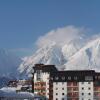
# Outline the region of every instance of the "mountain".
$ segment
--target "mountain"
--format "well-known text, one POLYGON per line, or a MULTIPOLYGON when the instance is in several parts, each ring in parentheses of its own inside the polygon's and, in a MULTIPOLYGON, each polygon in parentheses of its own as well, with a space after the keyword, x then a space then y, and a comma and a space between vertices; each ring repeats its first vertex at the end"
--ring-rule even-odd
POLYGON ((72 55, 73 55, 81 48, 83 47, 85 43, 79 39, 75 39, 66 44, 62 46, 62 51, 63 55, 67 61, 72 55))
POLYGON ((71 57, 67 63, 65 64, 64 65, 66 70, 70 69, 74 70, 72 69, 80 69, 78 70, 83 69, 95 69, 96 71, 100 71, 100 38, 97 39, 92 41, 91 41, 77 52, 78 53, 74 53, 76 54, 72 56, 71 57))
POLYGON ((38 50, 37 49, 36 53, 29 57, 26 57, 24 58, 22 63, 18 69, 19 72, 23 74, 29 74, 31 72, 32 68, 34 65, 34 64, 39 63, 48 64, 52 64, 57 65, 58 69, 59 67, 59 66, 63 65, 66 61, 65 60, 62 51, 61 53, 61 48, 54 42, 48 45, 44 46, 38 50))
POLYGON ((17 73, 17 69, 21 62, 21 59, 10 52, 6 50, 2 49, 0 49, 0 77, 3 76, 4 78, 4 76, 8 77, 12 77, 16 75, 17 73))
POLYGON ((71 41, 65 45, 63 46, 59 46, 57 43, 53 42, 47 45, 43 46, 43 47, 38 49, 32 56, 26 57, 23 58, 23 61, 18 69, 19 72, 21 76, 25 75, 27 76, 31 71, 33 66, 35 66, 33 65, 39 63, 48 64, 52 64, 56 65, 59 70, 60 70, 64 69, 64 65, 71 56, 73 55, 82 47, 83 43, 84 42, 79 42, 78 40, 74 40, 72 41, 71 41))
POLYGON ((43 48, 39 48, 33 55, 29 57, 25 57, 23 60, 23 61, 18 69, 18 70, 21 74, 25 74, 27 75, 31 72, 32 68, 35 65, 33 64, 39 63, 48 64, 52 64, 56 65, 59 70, 65 69, 66 70, 74 70, 78 69, 76 70, 85 69, 94 69, 98 71, 99 69, 100 71, 100 38, 94 40, 92 40, 87 43, 86 43, 79 41, 75 40, 71 41, 68 43, 62 46, 59 46, 54 42, 42 47, 43 48))

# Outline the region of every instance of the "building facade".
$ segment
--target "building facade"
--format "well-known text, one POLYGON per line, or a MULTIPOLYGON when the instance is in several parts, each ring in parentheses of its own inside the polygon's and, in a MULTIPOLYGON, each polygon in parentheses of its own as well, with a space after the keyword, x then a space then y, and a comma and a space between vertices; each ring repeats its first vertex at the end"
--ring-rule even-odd
POLYGON ((37 64, 33 67, 34 71, 32 82, 32 89, 35 94, 39 95, 44 96, 49 100, 100 100, 100 73, 98 73, 93 70, 74 70, 62 71, 58 71, 54 65, 49 65, 37 64))

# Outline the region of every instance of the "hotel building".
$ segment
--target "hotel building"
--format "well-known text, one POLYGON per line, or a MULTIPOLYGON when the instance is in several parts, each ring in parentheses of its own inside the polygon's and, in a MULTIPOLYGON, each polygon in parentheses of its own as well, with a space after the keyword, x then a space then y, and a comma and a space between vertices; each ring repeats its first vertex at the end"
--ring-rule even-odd
POLYGON ((36 94, 43 96, 44 96, 49 100, 100 100, 100 73, 98 73, 93 70, 72 70, 62 71, 58 71, 54 65, 47 65, 41 64, 37 64, 33 67, 34 71, 34 72, 32 80, 32 91, 36 94))

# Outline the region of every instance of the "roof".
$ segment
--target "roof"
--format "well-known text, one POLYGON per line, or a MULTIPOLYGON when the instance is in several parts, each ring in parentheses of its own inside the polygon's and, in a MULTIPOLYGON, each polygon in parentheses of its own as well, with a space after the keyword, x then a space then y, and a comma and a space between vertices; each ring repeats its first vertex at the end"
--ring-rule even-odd
POLYGON ((83 81, 93 81, 94 79, 95 71, 93 70, 70 70, 66 71, 59 71, 55 73, 52 73, 51 76, 52 77, 54 82, 65 82, 68 81, 66 82, 71 81, 69 82, 74 81, 81 81, 79 82, 83 81), (89 79, 90 80, 86 80, 86 78, 84 77, 88 76, 91 77, 92 76, 91 80, 89 79))
POLYGON ((33 66, 34 72, 36 72, 36 70, 42 70, 42 72, 54 72, 58 71, 56 67, 54 66, 56 65, 46 65, 40 64, 36 64, 34 68, 33 66))

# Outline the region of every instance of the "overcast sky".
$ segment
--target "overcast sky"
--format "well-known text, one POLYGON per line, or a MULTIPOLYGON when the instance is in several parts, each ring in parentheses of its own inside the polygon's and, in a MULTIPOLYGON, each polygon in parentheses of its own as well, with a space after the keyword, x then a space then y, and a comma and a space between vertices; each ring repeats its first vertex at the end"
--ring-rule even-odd
MULTIPOLYGON (((83 28, 86 30, 89 29, 88 35, 94 35, 99 33, 100 31, 100 0, 0 0, 0 48, 3 48, 14 52, 18 55, 22 56, 23 55, 30 55, 35 48, 35 44, 39 45, 40 42, 41 44, 41 40, 46 40, 45 39, 45 37, 48 38, 49 34, 56 30, 57 31, 52 34, 56 34, 55 37, 56 39, 57 32, 59 33, 59 29, 61 29, 60 32, 62 32, 61 30, 65 29, 64 30, 63 32, 66 32, 66 27, 68 30, 68 27, 72 26, 72 29, 76 29, 75 30, 83 28)), ((65 33, 63 33, 63 38, 65 35, 65 33)), ((58 36, 60 37, 61 35, 60 33, 58 36)), ((68 31, 67 29, 67 33, 68 35, 68 31)))

